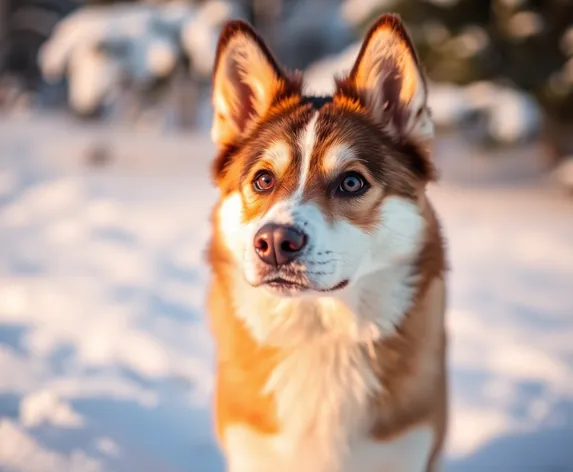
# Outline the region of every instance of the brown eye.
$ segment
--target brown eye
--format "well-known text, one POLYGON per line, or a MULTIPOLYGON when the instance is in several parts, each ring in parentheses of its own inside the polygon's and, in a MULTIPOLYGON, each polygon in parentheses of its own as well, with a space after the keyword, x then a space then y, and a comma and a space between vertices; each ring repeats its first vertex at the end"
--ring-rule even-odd
POLYGON ((360 174, 356 173, 348 173, 342 180, 339 185, 338 190, 340 193, 348 195, 349 194, 353 194, 355 195, 361 193, 367 189, 367 184, 364 178, 360 174))
POLYGON ((260 171, 255 177, 253 184, 255 191, 263 193, 272 190, 275 184, 275 178, 271 172, 265 171, 260 171))

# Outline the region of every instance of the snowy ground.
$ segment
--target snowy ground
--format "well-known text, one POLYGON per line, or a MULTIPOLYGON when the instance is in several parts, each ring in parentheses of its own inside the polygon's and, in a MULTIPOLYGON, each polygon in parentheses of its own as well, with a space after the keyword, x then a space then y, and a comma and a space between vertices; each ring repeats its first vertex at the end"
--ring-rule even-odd
MULTIPOLYGON (((58 120, 0 121, 0 472, 221 472, 223 465, 212 439, 209 407, 212 376, 212 347, 204 317, 203 300, 206 275, 201 253, 208 234, 207 218, 215 196, 207 174, 212 149, 204 137, 159 136, 80 128, 58 120), (86 165, 87 156, 94 155, 94 143, 104 144, 113 159, 106 166, 86 165)), ((449 239, 452 269, 449 320, 451 334, 452 426, 448 451, 448 472, 573 472, 573 202, 532 184, 499 185, 484 172, 479 160, 460 166, 464 153, 453 150, 443 143, 445 182, 431 190, 449 239)))

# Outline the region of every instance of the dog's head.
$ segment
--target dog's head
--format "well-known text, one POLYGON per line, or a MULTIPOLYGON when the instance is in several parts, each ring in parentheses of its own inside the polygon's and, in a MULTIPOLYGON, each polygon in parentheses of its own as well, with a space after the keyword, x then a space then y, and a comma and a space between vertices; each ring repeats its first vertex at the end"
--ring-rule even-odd
POLYGON ((215 113, 211 136, 220 148, 214 167, 215 180, 222 193, 216 216, 217 231, 235 265, 250 285, 280 298, 303 296, 319 297, 349 290, 366 275, 404 263, 419 251, 424 229, 424 189, 435 173, 428 154, 433 128, 428 108, 426 83, 411 41, 397 15, 383 15, 369 30, 352 70, 346 77, 337 79, 335 93, 329 97, 305 96, 301 74, 288 74, 277 63, 259 36, 245 23, 236 20, 227 24, 220 38, 214 74, 213 104, 215 113))

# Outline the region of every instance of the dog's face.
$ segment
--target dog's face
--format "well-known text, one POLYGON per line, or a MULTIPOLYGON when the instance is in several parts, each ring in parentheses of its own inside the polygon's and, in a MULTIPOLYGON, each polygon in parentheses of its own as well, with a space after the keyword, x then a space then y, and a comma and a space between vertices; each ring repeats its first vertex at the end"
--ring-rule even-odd
POLYGON ((368 33, 353 69, 346 78, 338 80, 335 94, 331 97, 307 97, 302 93, 302 77, 286 74, 277 64, 260 38, 243 22, 230 22, 221 35, 215 70, 213 100, 215 111, 212 136, 221 149, 215 164, 215 177, 222 194, 216 217, 217 230, 232 259, 250 285, 278 297, 319 296, 349 289, 367 274, 392 267, 413 257, 420 246, 424 231, 423 194, 425 185, 434 175, 427 148, 434 133, 426 101, 426 85, 410 40, 397 17, 387 15, 380 18, 368 33))

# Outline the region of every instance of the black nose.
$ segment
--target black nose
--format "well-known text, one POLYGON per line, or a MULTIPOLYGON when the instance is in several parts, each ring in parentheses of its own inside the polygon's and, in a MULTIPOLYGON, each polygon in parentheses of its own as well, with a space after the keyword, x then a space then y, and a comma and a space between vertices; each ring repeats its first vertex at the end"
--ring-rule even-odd
POLYGON ((270 223, 263 226, 256 234, 254 240, 254 244, 255 250, 262 261, 275 267, 286 264, 294 260, 300 253, 306 244, 306 235, 295 227, 275 224, 270 223))

